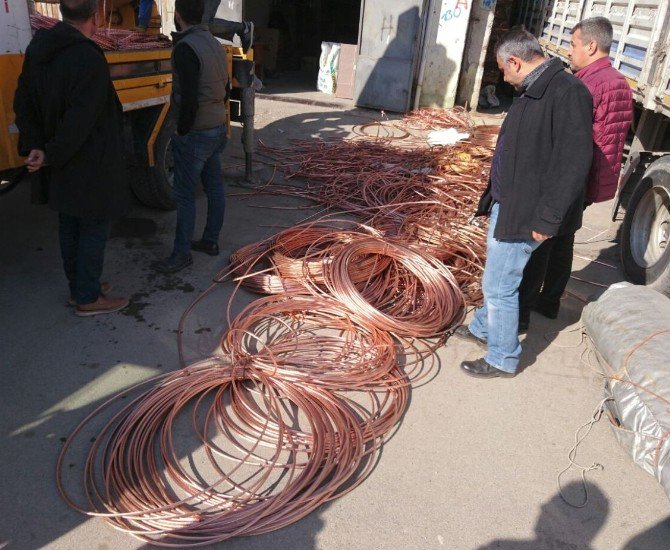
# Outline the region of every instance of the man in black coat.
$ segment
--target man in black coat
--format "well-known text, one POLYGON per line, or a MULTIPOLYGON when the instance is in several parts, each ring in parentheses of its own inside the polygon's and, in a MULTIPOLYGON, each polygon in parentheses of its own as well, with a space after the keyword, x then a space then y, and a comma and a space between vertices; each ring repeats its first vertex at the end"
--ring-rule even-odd
POLYGON ((106 296, 112 285, 100 282, 106 243, 110 228, 110 220, 121 216, 130 205, 130 193, 126 177, 123 153, 121 107, 112 84, 107 64, 102 50, 90 39, 96 31, 97 0, 61 0, 59 5, 64 20, 50 29, 37 31, 27 50, 14 101, 14 109, 19 130, 19 155, 27 157, 26 163, 30 172, 40 172, 48 182, 50 207, 59 212, 59 236, 64 269, 70 286, 70 300, 78 316, 89 316, 116 311, 128 306, 128 299, 106 296))
POLYGON ((455 334, 485 347, 488 353, 482 358, 461 363, 461 368, 468 374, 479 378, 512 377, 516 374, 521 348, 517 334, 519 314, 518 291, 524 268, 532 252, 544 241, 553 236, 573 233, 581 226, 584 195, 592 157, 592 100, 588 89, 576 78, 565 71, 559 59, 546 59, 536 38, 525 30, 516 29, 505 34, 497 46, 497 62, 506 82, 512 84, 518 92, 501 128, 492 162, 489 185, 480 202, 477 215, 490 214, 490 225, 487 240, 487 258, 483 280, 484 305, 476 311, 471 324, 457 327, 455 334))

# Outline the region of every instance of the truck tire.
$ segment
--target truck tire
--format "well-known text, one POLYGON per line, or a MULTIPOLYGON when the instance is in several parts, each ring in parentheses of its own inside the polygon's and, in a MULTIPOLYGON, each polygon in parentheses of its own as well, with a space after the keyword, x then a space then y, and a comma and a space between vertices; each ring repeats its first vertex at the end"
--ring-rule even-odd
POLYGON ((650 165, 631 195, 622 225, 621 242, 621 258, 624 271, 628 279, 635 284, 643 284, 670 296, 670 155, 658 159, 650 165))
POLYGON ((173 197, 173 170, 174 164, 172 154, 171 139, 176 129, 176 122, 169 112, 160 129, 154 144, 154 155, 155 165, 141 170, 135 170, 131 178, 131 187, 138 199, 147 206, 164 210, 174 210, 176 206, 173 197))

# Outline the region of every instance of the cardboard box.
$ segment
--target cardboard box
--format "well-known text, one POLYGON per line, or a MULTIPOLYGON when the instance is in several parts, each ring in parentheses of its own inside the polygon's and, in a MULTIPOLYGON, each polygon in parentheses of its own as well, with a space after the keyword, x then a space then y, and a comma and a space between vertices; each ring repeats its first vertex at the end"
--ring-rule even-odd
POLYGON ((335 97, 346 99, 353 99, 354 92, 356 63, 358 46, 355 44, 340 44, 339 62, 337 72, 337 81, 335 93, 335 97))

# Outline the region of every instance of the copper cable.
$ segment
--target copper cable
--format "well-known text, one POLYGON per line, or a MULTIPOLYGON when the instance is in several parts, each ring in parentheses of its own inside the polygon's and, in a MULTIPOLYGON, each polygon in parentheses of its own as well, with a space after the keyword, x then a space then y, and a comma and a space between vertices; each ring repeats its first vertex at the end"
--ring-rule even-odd
POLYGON ((63 466, 70 447, 89 422, 133 390, 114 396, 89 415, 66 441, 57 463, 57 484, 65 501, 80 512, 101 517, 118 529, 159 547, 196 547, 219 542, 235 536, 258 534, 283 527, 306 515, 322 503, 352 489, 368 475, 381 440, 396 426, 408 403, 408 390, 401 373, 390 373, 372 390, 358 390, 369 396, 361 400, 340 390, 337 394, 317 385, 293 385, 277 377, 268 377, 250 365, 230 363, 221 358, 213 358, 136 386, 134 390, 140 392, 129 404, 117 411, 96 438, 86 458, 84 491, 87 504, 78 504, 63 486, 63 466), (192 457, 188 469, 179 456, 174 433, 179 419, 190 413, 191 421, 200 449, 185 452, 192 457))

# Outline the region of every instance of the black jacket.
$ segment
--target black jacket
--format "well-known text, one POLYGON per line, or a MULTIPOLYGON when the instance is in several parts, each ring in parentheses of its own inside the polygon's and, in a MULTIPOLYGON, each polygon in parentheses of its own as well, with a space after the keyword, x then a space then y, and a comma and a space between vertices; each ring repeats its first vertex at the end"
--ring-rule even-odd
POLYGON ((48 166, 40 170, 49 181, 49 205, 57 211, 81 218, 111 219, 121 216, 130 205, 130 194, 123 155, 122 110, 111 81, 108 67, 101 49, 72 26, 65 23, 59 23, 51 29, 38 31, 28 47, 14 100, 16 123, 20 132, 18 148, 20 156, 27 156, 31 149, 45 150, 48 166))
MULTIPOLYGON (((592 158, 592 98, 587 88, 576 78, 565 71, 560 60, 554 58, 546 69, 521 97, 515 98, 500 131, 504 137, 502 157, 499 213, 494 235, 496 239, 531 239, 531 231, 554 236, 573 233, 581 227, 584 195, 592 158)), ((480 200, 477 215, 487 214, 491 207, 490 184, 480 200)))

